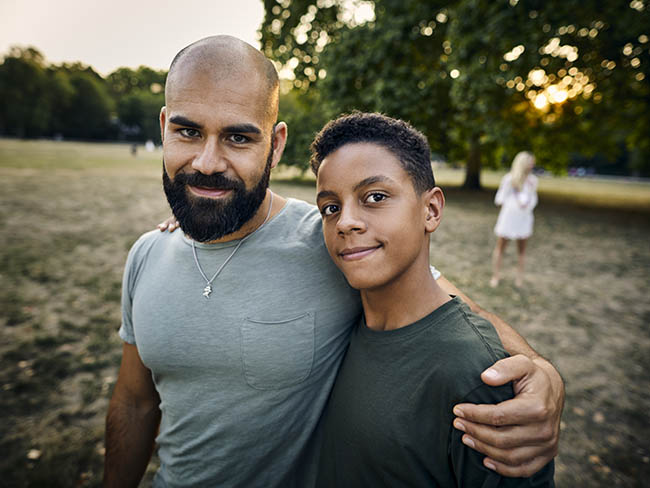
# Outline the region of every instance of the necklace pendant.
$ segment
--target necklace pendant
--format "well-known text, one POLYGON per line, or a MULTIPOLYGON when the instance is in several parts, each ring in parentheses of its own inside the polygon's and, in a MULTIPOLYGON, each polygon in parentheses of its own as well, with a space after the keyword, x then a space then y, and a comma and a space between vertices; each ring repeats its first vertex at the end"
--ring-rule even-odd
POLYGON ((212 288, 210 284, 207 284, 203 290, 203 294, 202 294, 205 298, 209 298, 211 293, 212 293, 212 288))

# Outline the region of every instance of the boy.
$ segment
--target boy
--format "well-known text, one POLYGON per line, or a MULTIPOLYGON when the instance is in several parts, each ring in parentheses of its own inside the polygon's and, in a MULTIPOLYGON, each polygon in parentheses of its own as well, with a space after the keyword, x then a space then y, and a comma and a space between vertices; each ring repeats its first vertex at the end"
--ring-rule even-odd
POLYGON ((331 395, 325 419, 324 442, 319 465, 318 485, 331 487, 388 486, 553 486, 553 466, 551 462, 531 479, 502 478, 482 465, 482 456, 461 443, 462 433, 452 427, 452 406, 460 402, 497 403, 514 396, 510 385, 492 389, 480 380, 481 371, 506 355, 492 324, 474 314, 457 298, 452 298, 439 287, 429 271, 429 236, 440 223, 444 202, 443 192, 435 185, 426 138, 407 123, 377 114, 353 113, 328 123, 313 141, 311 164, 317 178, 317 204, 322 216, 324 237, 329 253, 352 287, 360 290, 365 315, 353 332, 350 345, 331 395))

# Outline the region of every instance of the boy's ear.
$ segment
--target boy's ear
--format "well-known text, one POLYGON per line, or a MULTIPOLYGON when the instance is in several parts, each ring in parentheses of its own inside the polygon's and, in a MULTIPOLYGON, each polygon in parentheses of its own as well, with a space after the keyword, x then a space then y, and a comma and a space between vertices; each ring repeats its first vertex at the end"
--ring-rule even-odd
POLYGON ((423 198, 425 206, 425 230, 427 233, 431 233, 436 230, 441 221, 442 213, 445 203, 445 199, 442 191, 439 187, 435 187, 423 193, 423 198))

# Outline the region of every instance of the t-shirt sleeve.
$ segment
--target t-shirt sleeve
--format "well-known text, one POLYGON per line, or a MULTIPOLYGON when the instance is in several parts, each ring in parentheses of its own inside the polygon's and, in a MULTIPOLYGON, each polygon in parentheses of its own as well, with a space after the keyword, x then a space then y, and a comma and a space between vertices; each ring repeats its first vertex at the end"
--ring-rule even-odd
POLYGON ((133 297, 137 281, 138 274, 149 247, 146 243, 150 241, 147 237, 151 232, 140 237, 132 247, 128 255, 125 266, 122 283, 121 306, 122 318, 120 328, 118 332, 121 339, 130 344, 136 343, 132 318, 132 313, 133 297))
POLYGON ((134 267, 134 249, 132 249, 128 256, 123 275, 122 284, 121 307, 122 318, 119 333, 120 338, 124 341, 130 344, 135 344, 135 337, 133 329, 132 316, 132 299, 134 267))
MULTIPOLYGON (((553 481, 554 465, 553 460, 536 474, 529 478, 510 478, 502 476, 487 468, 483 464, 484 455, 462 443, 462 437, 463 433, 452 426, 449 438, 449 457, 458 487, 503 488, 526 487, 551 488, 555 486, 553 481)), ((464 398, 463 403, 486 404, 495 404, 513 397, 512 387, 508 385, 493 387, 483 384, 474 389, 464 398)))

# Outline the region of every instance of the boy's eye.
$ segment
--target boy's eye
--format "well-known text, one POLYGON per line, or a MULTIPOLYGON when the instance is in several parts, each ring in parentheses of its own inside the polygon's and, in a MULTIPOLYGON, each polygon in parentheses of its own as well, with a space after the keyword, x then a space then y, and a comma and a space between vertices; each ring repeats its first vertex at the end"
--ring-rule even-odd
POLYGON ((386 199, 388 197, 387 196, 381 193, 372 193, 367 196, 366 201, 370 203, 377 203, 382 201, 386 199))
POLYGON ((321 212, 322 215, 327 216, 331 215, 337 212, 338 212, 339 208, 338 206, 333 204, 329 204, 322 207, 321 212))
POLYGON ((179 130, 179 132, 182 136, 190 138, 195 138, 200 136, 200 132, 196 129, 190 128, 183 128, 179 130))

